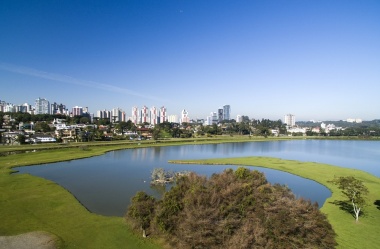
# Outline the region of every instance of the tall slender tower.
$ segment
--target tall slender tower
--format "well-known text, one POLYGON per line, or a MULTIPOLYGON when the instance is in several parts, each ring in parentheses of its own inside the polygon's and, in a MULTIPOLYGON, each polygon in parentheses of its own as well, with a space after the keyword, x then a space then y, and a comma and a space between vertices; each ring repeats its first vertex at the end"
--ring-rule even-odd
POLYGON ((148 107, 144 106, 143 106, 140 112, 140 122, 141 124, 145 123, 149 123, 150 122, 149 117, 149 111, 148 107))
POLYGON ((158 123, 158 111, 156 107, 154 105, 152 108, 151 106, 150 113, 150 124, 155 125, 158 123))
POLYGON ((166 109, 163 105, 160 109, 159 114, 159 123, 162 123, 167 121, 168 119, 166 109))
POLYGON ((132 120, 131 120, 135 125, 138 124, 139 118, 139 116, 138 107, 134 106, 133 108, 132 106, 132 120))
POLYGON ((223 108, 223 120, 230 120, 230 115, 231 109, 230 105, 224 105, 223 108))

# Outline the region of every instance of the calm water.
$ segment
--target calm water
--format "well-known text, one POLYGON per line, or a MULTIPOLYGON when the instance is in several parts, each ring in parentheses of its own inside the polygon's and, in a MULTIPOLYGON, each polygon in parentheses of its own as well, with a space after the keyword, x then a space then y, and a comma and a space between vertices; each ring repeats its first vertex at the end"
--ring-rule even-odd
MULTIPOLYGON (((120 216, 124 214, 131 198, 137 191, 143 190, 158 197, 162 194, 163 189, 152 189, 149 184, 151 171, 158 167, 176 171, 189 170, 208 176, 222 171, 227 168, 234 168, 235 166, 178 165, 166 163, 168 160, 183 159, 196 159, 249 156, 265 156, 289 159, 327 163, 340 166, 361 169, 380 177, 380 142, 362 141, 299 140, 297 141, 281 141, 201 145, 193 145, 166 147, 145 148, 129 150, 115 151, 97 157, 37 166, 32 166, 16 168, 22 173, 28 173, 46 178, 56 182, 67 189, 89 210, 98 214, 120 216)), ((323 186, 313 181, 309 180, 283 172, 269 169, 253 167, 264 173, 270 182, 288 185, 298 197, 303 197, 318 202, 320 207, 330 195, 330 191, 323 186)))

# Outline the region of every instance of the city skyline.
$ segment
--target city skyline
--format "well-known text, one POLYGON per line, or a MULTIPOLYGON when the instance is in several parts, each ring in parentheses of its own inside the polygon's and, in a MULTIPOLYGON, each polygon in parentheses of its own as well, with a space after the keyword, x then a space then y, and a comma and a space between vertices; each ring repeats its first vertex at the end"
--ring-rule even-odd
POLYGON ((197 2, 167 1, 163 2, 147 1, 110 2, 65 1, 61 2, 47 1, 34 2, 4 0, 0 6, 0 31, 4 35, 0 41, 0 72, 1 90, 0 99, 16 104, 33 103, 37 97, 45 98, 52 102, 63 103, 70 109, 75 106, 88 106, 93 114, 98 110, 120 108, 129 113, 132 106, 165 106, 170 114, 179 115, 184 108, 188 111, 191 118, 204 118, 226 104, 231 105, 231 119, 241 114, 256 119, 282 120, 286 113, 292 113, 297 116, 297 120, 344 120, 350 118, 360 118, 364 120, 378 119, 380 100, 377 95, 380 89, 380 15, 380 2, 376 1, 219 1, 197 2))

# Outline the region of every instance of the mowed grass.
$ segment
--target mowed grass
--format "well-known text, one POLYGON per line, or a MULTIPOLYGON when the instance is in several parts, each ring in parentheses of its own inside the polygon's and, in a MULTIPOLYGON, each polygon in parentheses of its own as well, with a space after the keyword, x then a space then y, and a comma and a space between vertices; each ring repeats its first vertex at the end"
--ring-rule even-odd
POLYGON ((95 155, 100 153, 102 149, 93 149, 86 151, 77 148, 75 149, 66 149, 50 151, 41 151, 33 153, 14 155, 0 158, 0 235, 13 235, 33 231, 46 231, 55 235, 60 239, 60 248, 148 248, 146 249, 162 248, 150 239, 144 239, 139 234, 135 234, 125 222, 122 217, 107 217, 91 213, 87 210, 67 191, 55 183, 44 179, 26 174, 10 174, 10 168, 13 166, 50 162, 65 159, 82 157, 95 155))
MULTIPOLYGON (((204 140, 200 139, 163 141, 158 142, 130 142, 98 143, 81 145, 77 144, 55 148, 49 145, 38 146, 39 151, 0 157, 0 235, 13 235, 33 231, 45 231, 56 235, 60 240, 60 248, 137 248, 141 249, 162 248, 153 238, 143 239, 140 233, 136 234, 121 217, 107 217, 90 213, 66 190, 53 182, 26 174, 11 174, 13 167, 63 161, 100 155, 108 151, 123 149, 157 146, 194 144, 245 141, 268 141, 268 139, 251 139, 234 137, 233 139, 226 138, 210 139, 204 140)), ((285 171, 320 182, 330 188, 334 193, 332 197, 328 199, 321 210, 326 213, 338 236, 339 248, 379 248, 377 239, 380 223, 380 211, 373 203, 380 198, 380 187, 379 178, 358 170, 346 169, 328 165, 258 157, 244 158, 218 159, 197 161, 209 164, 229 164, 261 166, 285 171), (335 176, 353 175, 364 181, 370 191, 369 201, 371 205, 365 208, 365 216, 360 218, 360 222, 356 224, 353 217, 332 203, 335 200, 344 200, 337 188, 327 182, 335 176)), ((21 146, 14 149, 7 147, 0 147, 0 151, 28 150, 36 148, 36 146, 21 146)))
POLYGON ((309 162, 303 162, 291 160, 284 160, 275 158, 257 157, 246 157, 242 158, 213 159, 203 160, 172 161, 172 163, 220 164, 227 165, 259 166, 283 171, 316 181, 329 188, 332 193, 332 197, 328 198, 321 209, 322 212, 326 214, 329 221, 332 225, 337 235, 338 248, 380 248, 379 236, 380 232, 380 178, 359 170, 346 168, 324 164, 309 162), (353 176, 362 181, 369 188, 368 205, 363 208, 363 215, 359 217, 359 222, 356 224, 354 217, 349 213, 341 209, 336 203, 336 201, 344 201, 345 198, 337 187, 329 182, 336 176, 353 176))

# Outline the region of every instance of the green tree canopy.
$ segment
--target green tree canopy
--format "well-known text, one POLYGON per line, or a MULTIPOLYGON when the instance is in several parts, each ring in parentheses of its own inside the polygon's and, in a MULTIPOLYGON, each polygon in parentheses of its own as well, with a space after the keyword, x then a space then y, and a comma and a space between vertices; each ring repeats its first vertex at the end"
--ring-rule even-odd
POLYGON ((150 224, 152 218, 154 213, 154 209, 155 199, 144 192, 140 191, 132 198, 132 202, 128 209, 126 216, 127 219, 130 218, 142 229, 143 233, 143 237, 146 237, 146 229, 149 228, 150 224))
POLYGON ((338 177, 332 180, 331 182, 337 185, 338 187, 351 203, 353 207, 354 217, 355 215, 356 222, 358 222, 359 217, 362 207, 365 206, 366 202, 366 196, 368 193, 368 188, 364 185, 362 181, 359 180, 352 176, 348 176, 346 177, 338 177))

